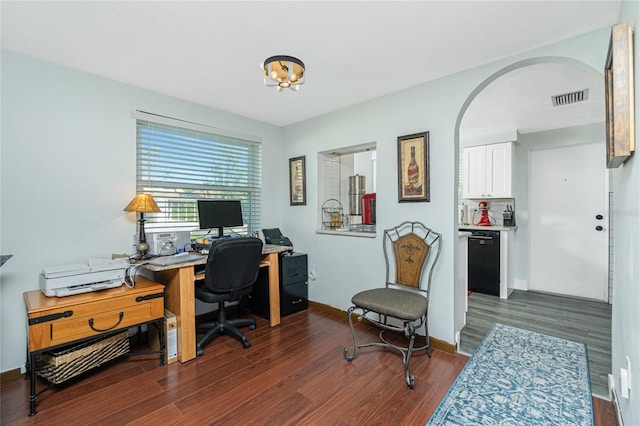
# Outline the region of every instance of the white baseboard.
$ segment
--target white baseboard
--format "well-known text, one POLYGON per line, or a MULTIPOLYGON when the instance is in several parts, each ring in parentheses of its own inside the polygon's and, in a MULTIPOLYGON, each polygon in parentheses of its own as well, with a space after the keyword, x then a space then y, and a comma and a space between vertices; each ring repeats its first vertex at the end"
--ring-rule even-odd
POLYGON ((514 278, 513 282, 514 284, 514 289, 517 290, 528 291, 528 281, 523 279, 514 278))
POLYGON ((615 411, 617 416, 618 424, 620 426, 624 426, 624 422, 622 416, 619 404, 618 394, 615 385, 615 380, 613 375, 609 373, 608 377, 609 393, 610 399, 614 406, 615 411))

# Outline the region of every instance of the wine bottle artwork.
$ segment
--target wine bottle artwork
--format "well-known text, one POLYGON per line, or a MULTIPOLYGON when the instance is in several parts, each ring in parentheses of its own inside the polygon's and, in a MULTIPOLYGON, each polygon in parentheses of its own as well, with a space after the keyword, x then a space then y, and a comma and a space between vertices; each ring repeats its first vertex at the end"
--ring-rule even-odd
POLYGON ((398 202, 426 202, 430 201, 430 188, 429 145, 429 132, 424 132, 398 137, 398 202))
POLYGON ((422 185, 420 182, 420 170, 418 164, 416 160, 416 147, 411 145, 410 150, 410 161, 407 170, 407 179, 405 187, 405 195, 422 195, 422 185))

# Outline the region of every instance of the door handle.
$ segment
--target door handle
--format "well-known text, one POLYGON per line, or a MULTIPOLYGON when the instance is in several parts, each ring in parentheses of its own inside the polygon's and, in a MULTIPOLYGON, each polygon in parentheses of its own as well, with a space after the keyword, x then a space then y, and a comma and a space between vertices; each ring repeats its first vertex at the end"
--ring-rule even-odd
POLYGON ((595 229, 597 231, 603 231, 604 228, 601 226, 596 226, 595 229))

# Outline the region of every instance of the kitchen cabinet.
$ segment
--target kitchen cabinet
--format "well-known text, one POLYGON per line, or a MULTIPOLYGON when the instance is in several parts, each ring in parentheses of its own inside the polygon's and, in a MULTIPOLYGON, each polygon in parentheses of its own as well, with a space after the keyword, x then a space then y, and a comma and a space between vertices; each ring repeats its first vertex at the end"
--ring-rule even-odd
POLYGON ((463 149, 463 197, 468 199, 487 198, 512 198, 512 169, 513 151, 511 142, 469 147, 463 149))

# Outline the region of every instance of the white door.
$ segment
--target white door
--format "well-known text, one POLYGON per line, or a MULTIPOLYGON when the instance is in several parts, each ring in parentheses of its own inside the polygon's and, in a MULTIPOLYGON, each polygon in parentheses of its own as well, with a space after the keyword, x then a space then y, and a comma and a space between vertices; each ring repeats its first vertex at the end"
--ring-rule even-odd
POLYGON ((608 301, 608 230, 606 221, 607 191, 604 144, 587 144, 529 152, 529 232, 530 248, 529 289, 534 290, 608 301))

